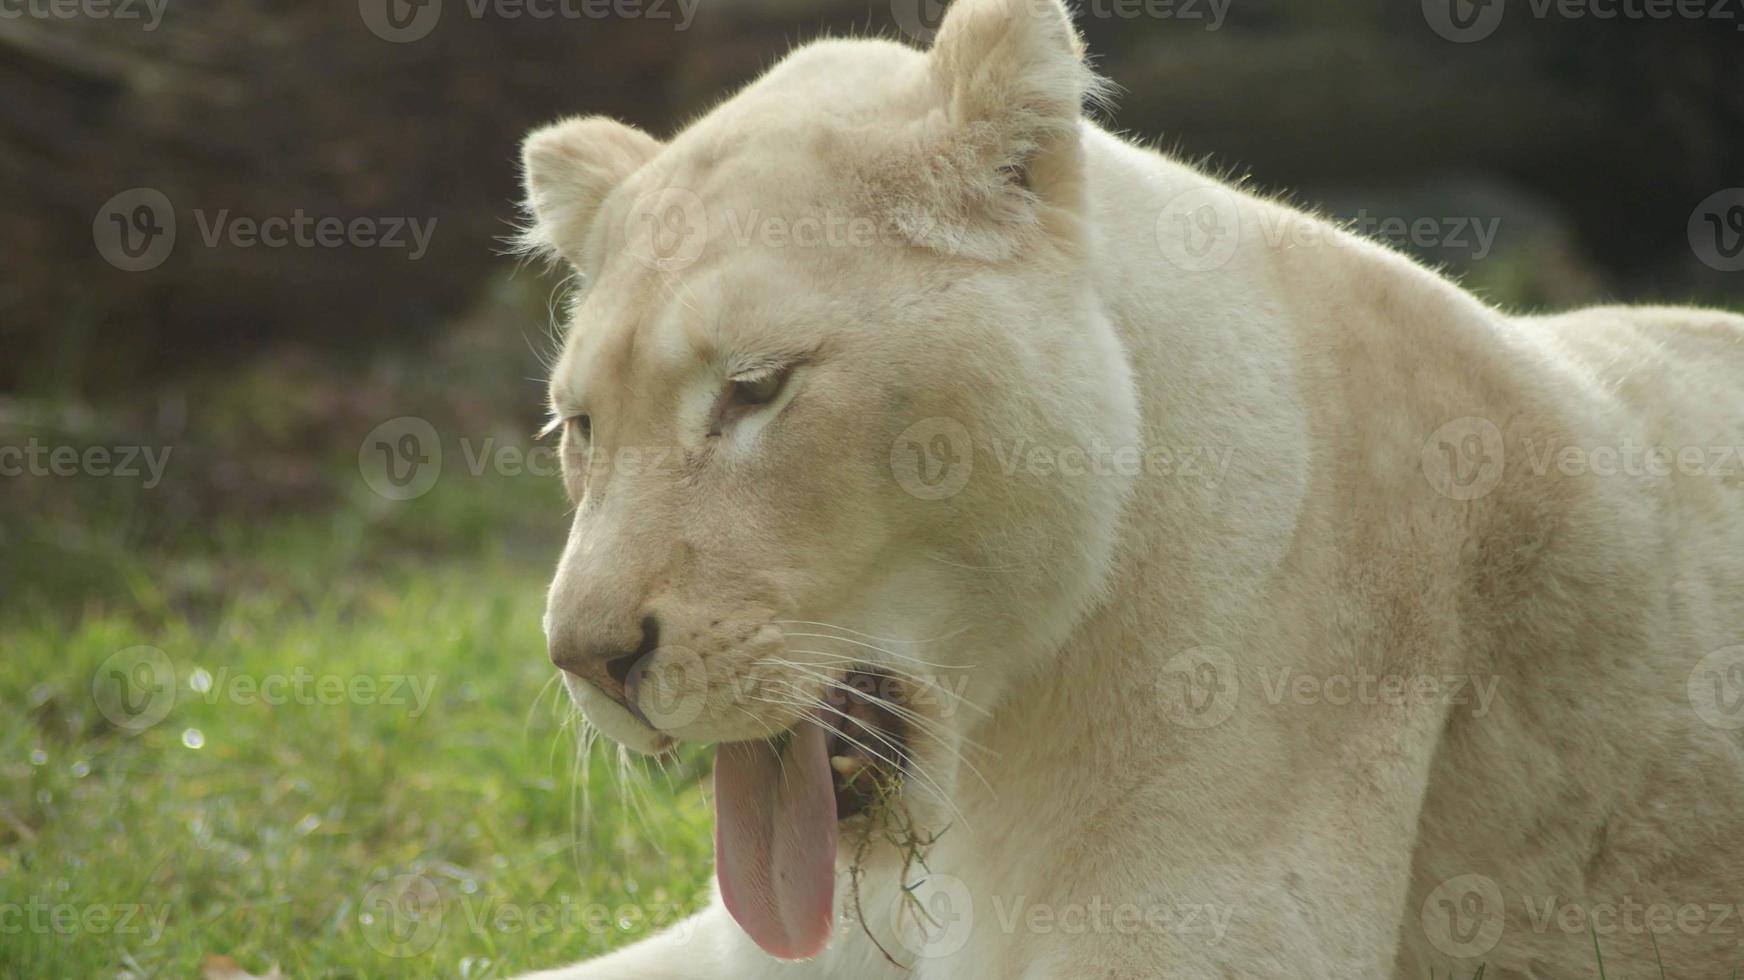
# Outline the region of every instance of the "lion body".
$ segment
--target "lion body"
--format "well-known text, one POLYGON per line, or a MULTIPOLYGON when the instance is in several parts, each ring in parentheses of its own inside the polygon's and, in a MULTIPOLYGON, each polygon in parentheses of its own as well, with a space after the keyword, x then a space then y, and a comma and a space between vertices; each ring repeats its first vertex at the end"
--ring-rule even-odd
MULTIPOLYGON (((1615 975, 1646 976, 1660 951, 1669 976, 1721 978, 1744 960, 1744 687, 1744 318, 1700 309, 1610 307, 1546 317, 1507 316, 1396 253, 1076 120, 1029 180, 1043 206, 1027 232, 1066 243, 966 233, 933 273, 930 234, 898 209, 893 221, 918 243, 882 267, 910 292, 875 308, 994 306, 1013 349, 890 331, 881 356, 908 365, 941 359, 960 382, 913 411, 819 438, 846 459, 877 452, 921 416, 966 419, 975 473, 955 501, 915 501, 910 487, 843 468, 836 494, 887 494, 898 503, 846 504, 862 520, 884 508, 951 507, 950 523, 924 526, 966 578, 876 552, 894 571, 857 595, 802 609, 920 645, 971 622, 960 641, 911 647, 973 674, 962 709, 939 720, 960 741, 936 760, 935 842, 920 869, 883 848, 853 876, 854 849, 843 845, 837 940, 815 961, 778 964, 749 943, 718 905, 665 936, 548 976, 584 980, 792 977, 799 980, 1018 980, 1286 977, 1424 979, 1431 971, 1543 980, 1595 976, 1589 922, 1615 975), (960 272, 965 264, 1015 263, 1035 312, 960 272), (1105 472, 1067 472, 1058 449, 1099 443, 1135 450, 1105 472), (1003 475, 1031 490, 979 490, 1003 475), (1056 323, 1052 301, 1077 311, 1056 323)), ((829 42, 806 49, 658 156, 667 176, 724 156, 785 153, 722 135, 772 126, 800 145, 835 145, 786 102, 864 108, 866 87, 928 71, 928 55, 880 42, 829 42)), ((1013 28, 989 49, 1048 79, 1068 78, 1045 36, 1011 53, 1013 28)), ((630 745, 647 738, 595 694, 577 692, 591 719, 630 745)), ((588 553, 624 551, 574 541, 554 591, 553 623, 588 553)), ((776 183, 745 182, 739 207, 784 213, 776 183)), ((604 285, 613 275, 596 230, 575 261, 604 285)), ((924 398, 905 388, 902 398, 859 402, 855 418, 924 398)), ((884 162, 834 167, 877 189, 884 162)), ((825 188, 785 175, 792 199, 825 188)))

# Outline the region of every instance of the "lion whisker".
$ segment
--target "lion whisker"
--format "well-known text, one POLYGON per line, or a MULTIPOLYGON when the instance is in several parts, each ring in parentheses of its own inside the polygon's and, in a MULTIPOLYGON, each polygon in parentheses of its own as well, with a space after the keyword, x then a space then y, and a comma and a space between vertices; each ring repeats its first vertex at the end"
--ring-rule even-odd
MULTIPOLYGON (((826 719, 814 718, 814 722, 827 732, 835 735, 851 745, 899 771, 910 773, 919 779, 930 793, 951 810, 956 819, 967 824, 967 820, 932 776, 921 763, 877 733, 873 733, 874 738, 887 747, 904 762, 900 763, 888 757, 850 735, 826 719)), ((851 721, 851 716, 825 703, 807 705, 800 702, 774 698, 765 698, 752 695, 752 699, 771 704, 794 707, 817 707, 851 721)))

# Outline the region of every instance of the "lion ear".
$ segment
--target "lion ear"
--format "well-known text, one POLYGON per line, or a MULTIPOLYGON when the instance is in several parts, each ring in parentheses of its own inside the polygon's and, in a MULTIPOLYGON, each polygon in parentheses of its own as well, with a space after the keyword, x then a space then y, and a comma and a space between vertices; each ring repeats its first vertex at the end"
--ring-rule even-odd
POLYGON ((1080 198, 1080 124, 1086 100, 1101 96, 1101 82, 1085 64, 1083 45, 1061 0, 956 0, 945 16, 928 56, 928 74, 940 112, 928 127, 930 187, 959 195, 948 217, 967 222, 972 236, 976 221, 993 223, 980 231, 993 236, 983 247, 1005 238, 1008 252, 1024 226, 1039 222, 1039 206, 1074 207, 1080 198))
POLYGON ((660 151, 661 143, 641 130, 601 115, 568 119, 537 130, 525 139, 522 149, 526 212, 530 219, 519 240, 524 252, 561 256, 579 269, 586 267, 585 246, 591 225, 610 192, 660 151))

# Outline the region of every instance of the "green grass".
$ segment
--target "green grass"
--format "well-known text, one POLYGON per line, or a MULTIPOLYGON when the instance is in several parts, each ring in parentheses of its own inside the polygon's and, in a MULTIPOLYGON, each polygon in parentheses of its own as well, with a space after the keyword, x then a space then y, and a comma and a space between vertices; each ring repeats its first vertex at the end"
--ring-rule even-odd
POLYGON ((502 976, 598 954, 689 912, 706 896, 710 823, 692 766, 637 782, 640 811, 618 787, 615 759, 599 756, 584 779, 538 628, 544 584, 561 535, 562 506, 550 485, 521 478, 445 478, 428 496, 395 505, 354 495, 334 511, 263 522, 227 522, 192 545, 56 553, 62 565, 92 564, 89 576, 47 571, 20 579, 84 582, 84 591, 6 604, 0 627, 0 909, 0 977, 196 977, 207 955, 230 955, 253 973, 277 964, 293 977, 502 976), (173 672, 173 699, 137 697, 134 707, 164 704, 168 713, 141 731, 103 687, 111 655, 143 645, 162 652, 173 672), (279 684, 268 704, 258 684, 279 684))

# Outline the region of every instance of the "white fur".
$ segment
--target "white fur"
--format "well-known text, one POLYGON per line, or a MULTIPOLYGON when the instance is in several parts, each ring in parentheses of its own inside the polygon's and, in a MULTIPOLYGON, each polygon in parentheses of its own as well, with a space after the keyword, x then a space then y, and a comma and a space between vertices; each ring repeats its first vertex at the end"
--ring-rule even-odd
MULTIPOLYGON (((1744 740, 1694 709, 1687 684, 1699 659, 1744 641, 1744 473, 1585 477, 1542 465, 1546 446, 1744 447, 1744 320, 1698 309, 1596 309, 1554 317, 1507 317, 1401 256, 1108 134, 1078 115, 1094 88, 1063 10, 1049 0, 957 0, 930 54, 871 40, 809 45, 665 146, 595 118, 533 136, 528 153, 533 242, 566 255, 590 282, 552 386, 556 411, 593 415, 591 456, 566 451, 578 510, 547 618, 553 644, 634 645, 635 622, 655 610, 682 655, 731 681, 824 652, 898 666, 923 660, 964 685, 937 705, 909 800, 940 839, 905 882, 893 854, 875 850, 856 907, 844 854, 839 937, 816 962, 778 964, 753 947, 717 904, 671 934, 541 978, 571 980, 1014 980, 1424 976, 1485 962, 1490 979, 1594 976, 1590 939, 1532 917, 1540 903, 1737 904, 1744 875, 1744 740), (782 404, 712 454, 697 427, 698 384, 723 384, 729 357, 786 346, 823 351, 782 404), (923 419, 953 419, 974 443, 974 473, 955 496, 920 500, 892 476, 891 447, 923 419), (1212 479, 1179 468, 1073 476, 999 464, 1014 448, 1095 446, 1188 449, 1228 462, 1212 479), (706 245, 677 269, 632 258, 639 202, 666 187, 699 206, 706 245), (1437 930, 1438 886, 1478 875, 1502 896, 1500 935, 1478 951, 1437 930), (869 246, 803 247, 733 234, 765 217, 793 226, 820 214, 869 218, 901 239, 869 246), (1327 703, 1344 677, 1475 678, 1483 704, 1434 698, 1327 703), (974 920, 918 954, 899 889, 968 896, 974 920), (1183 248, 1182 199, 1240 225, 1222 261, 1199 262, 1183 248), (1443 444, 1484 466, 1488 424, 1502 441, 1487 493, 1435 487, 1443 444), (1231 693, 1218 723, 1177 710, 1183 678, 1200 664, 1231 693), (776 620, 834 623, 913 659, 785 636, 776 620), (685 465, 655 474, 596 468, 623 447, 673 446, 685 465)), ((755 737, 792 723, 794 711, 732 700, 732 684, 708 686, 708 709, 663 733, 696 742, 755 737)), ((1721 977, 1744 959, 1735 927, 1658 936, 1670 976, 1721 977)), ((644 751, 657 736, 583 683, 570 684, 593 723, 644 751)), ((1621 931, 1603 939, 1613 975, 1645 976, 1654 958, 1646 935, 1621 931)))

